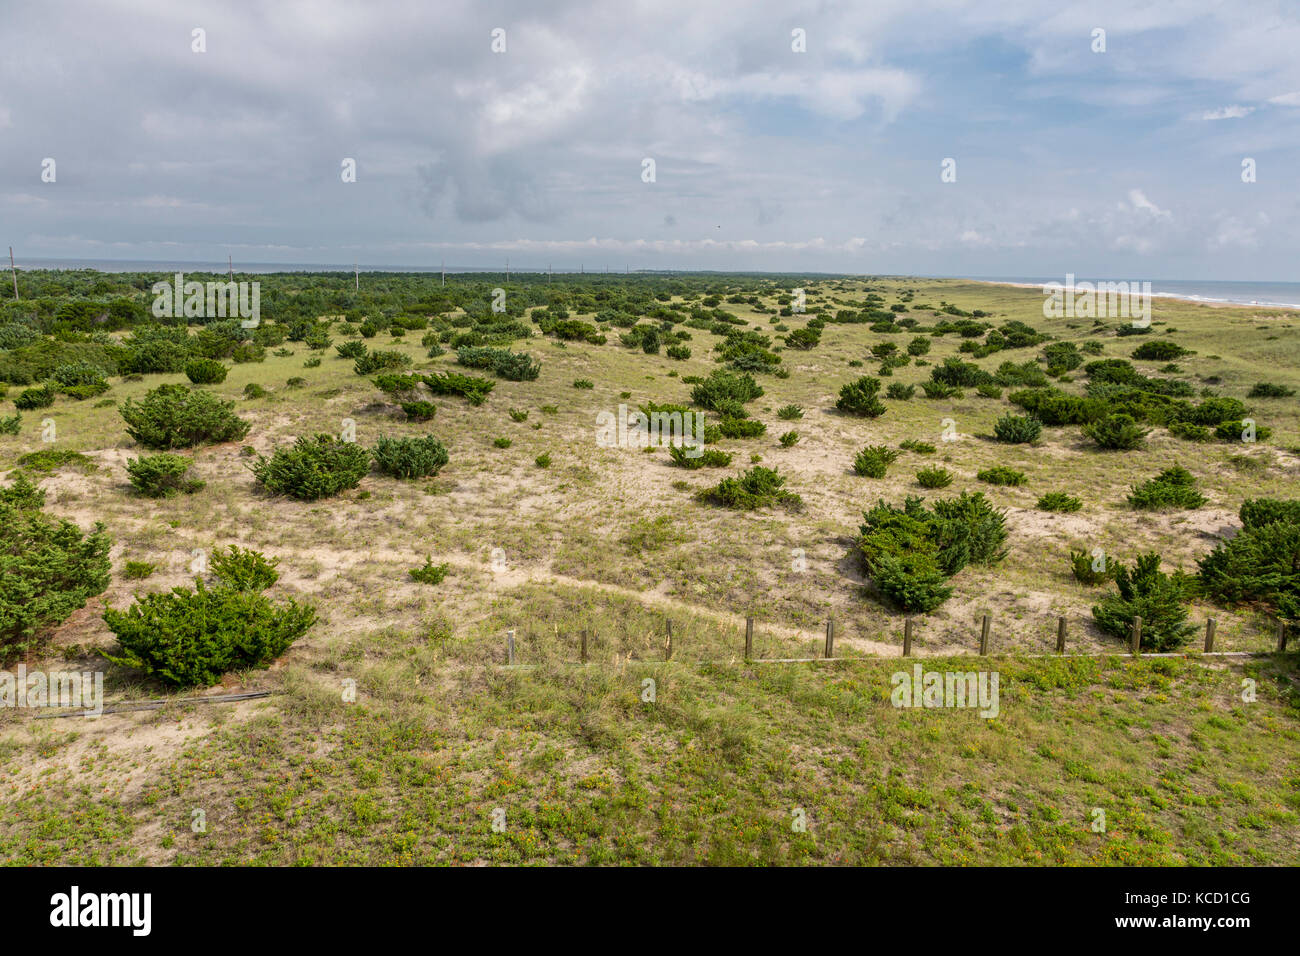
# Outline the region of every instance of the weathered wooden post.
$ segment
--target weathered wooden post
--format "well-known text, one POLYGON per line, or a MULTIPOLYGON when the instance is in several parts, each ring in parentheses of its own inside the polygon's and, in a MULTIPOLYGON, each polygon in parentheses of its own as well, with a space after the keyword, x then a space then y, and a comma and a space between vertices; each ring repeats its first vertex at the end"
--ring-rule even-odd
POLYGON ((827 620, 825 642, 824 657, 830 659, 834 657, 834 646, 835 622, 833 618, 827 620))
POLYGON ((753 641, 754 621, 753 617, 746 617, 745 646, 744 656, 745 660, 751 660, 753 657, 753 641))
POLYGON ((914 623, 912 618, 905 619, 903 642, 903 657, 911 656, 911 649, 913 634, 914 623))
POLYGON ((671 660, 673 649, 673 627, 671 621, 666 621, 667 640, 665 652, 665 661, 671 660))
POLYGON ((1063 616, 1058 618, 1058 622, 1056 646, 1056 652, 1064 655, 1066 647, 1067 619, 1063 616))
POLYGON ((509 629, 507 632, 507 642, 508 664, 513 665, 515 662, 515 641, 516 629, 509 629))
POLYGON ((1135 616, 1133 621, 1131 637, 1131 652, 1134 657, 1140 656, 1142 624, 1142 620, 1141 616, 1135 616))
POLYGON ((990 628, 991 623, 989 614, 984 614, 982 617, 981 627, 980 648, 979 652, 981 656, 987 656, 989 650, 990 628))
POLYGON ((1276 626, 1277 648, 1277 652, 1285 652, 1288 638, 1287 622, 1279 620, 1276 626))
POLYGON ((1206 627, 1204 649, 1205 653, 1213 653, 1216 626, 1216 622, 1214 618, 1209 618, 1206 623, 1206 627))
POLYGON ((581 662, 585 664, 588 662, 588 645, 589 633, 586 629, 581 632, 580 647, 581 662))

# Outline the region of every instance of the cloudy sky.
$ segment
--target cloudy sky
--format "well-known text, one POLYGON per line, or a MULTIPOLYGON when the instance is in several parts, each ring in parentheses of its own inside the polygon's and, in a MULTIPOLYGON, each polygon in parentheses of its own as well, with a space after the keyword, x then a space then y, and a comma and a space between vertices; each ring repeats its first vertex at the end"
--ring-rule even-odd
POLYGON ((546 267, 781 270, 886 273, 1300 280, 1300 14, 1292 0, 1234 2, 869 0, 784 3, 683 0, 487 0, 483 2, 298 2, 203 4, 174 0, 5 3, 0 83, 0 242, 25 257, 362 264, 546 267), (356 160, 356 182, 343 182, 344 160, 356 160), (1254 160, 1256 182, 1243 182, 1244 160, 1254 160), (944 160, 955 160, 955 181, 943 182, 944 160), (45 160, 54 159, 54 182, 41 180, 45 160))

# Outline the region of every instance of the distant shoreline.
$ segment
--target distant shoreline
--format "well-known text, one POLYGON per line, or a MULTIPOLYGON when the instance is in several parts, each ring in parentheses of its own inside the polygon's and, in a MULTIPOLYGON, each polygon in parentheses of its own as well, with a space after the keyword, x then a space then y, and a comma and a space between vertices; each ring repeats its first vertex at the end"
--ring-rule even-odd
MULTIPOLYGON (((1287 303, 1263 301, 1243 302, 1195 295, 1188 293, 1164 292, 1152 292, 1151 297, 1177 300, 1217 308, 1261 309, 1260 308, 1300 311, 1300 303, 1287 303)), ((1022 282, 1004 280, 972 279, 964 280, 981 284, 1030 289, 1042 290, 1044 283, 1022 282)))

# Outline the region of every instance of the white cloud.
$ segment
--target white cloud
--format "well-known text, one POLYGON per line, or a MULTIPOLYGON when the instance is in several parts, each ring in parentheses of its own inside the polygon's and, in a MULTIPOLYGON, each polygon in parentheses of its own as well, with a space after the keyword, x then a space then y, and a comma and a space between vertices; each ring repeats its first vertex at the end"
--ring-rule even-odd
POLYGON ((1232 105, 1201 113, 1200 119, 1207 121, 1242 118, 1254 112, 1256 108, 1237 105, 1232 105))

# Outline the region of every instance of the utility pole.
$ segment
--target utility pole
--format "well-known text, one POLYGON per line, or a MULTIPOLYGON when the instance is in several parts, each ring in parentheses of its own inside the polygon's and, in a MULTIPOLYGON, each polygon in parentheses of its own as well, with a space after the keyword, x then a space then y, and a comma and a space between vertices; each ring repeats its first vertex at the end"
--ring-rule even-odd
POLYGON ((354 260, 354 266, 355 288, 356 292, 359 293, 359 268, 358 263, 354 260))
POLYGON ((9 250, 11 262, 11 270, 13 278, 14 294, 15 302, 19 299, 17 279, 12 246, 10 246, 9 250))
POLYGON ((232 256, 228 254, 229 279, 233 282, 233 260, 232 256))

